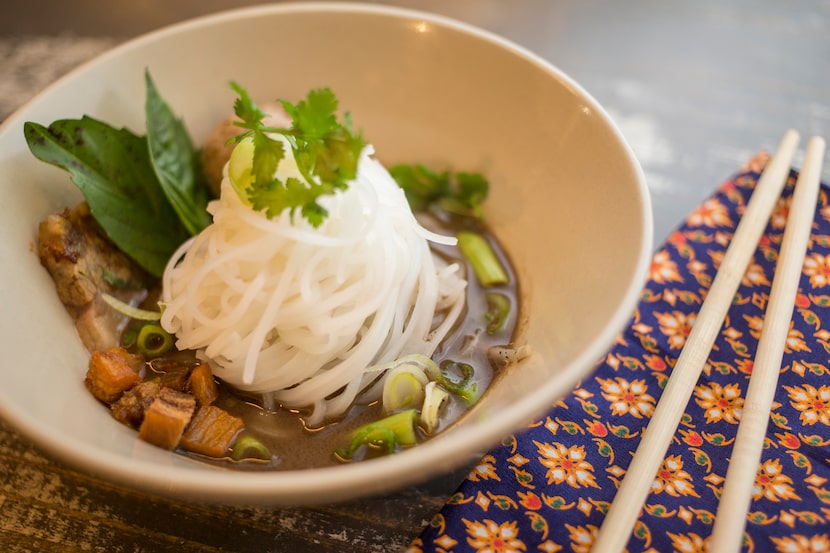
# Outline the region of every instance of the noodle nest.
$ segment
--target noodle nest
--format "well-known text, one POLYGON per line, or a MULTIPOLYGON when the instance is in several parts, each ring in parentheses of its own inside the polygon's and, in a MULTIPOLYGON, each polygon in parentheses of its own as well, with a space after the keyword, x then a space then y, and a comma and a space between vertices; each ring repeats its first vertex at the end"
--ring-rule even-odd
MULTIPOLYGON (((286 212, 272 219, 252 210, 238 195, 225 171, 220 197, 208 205, 214 223, 187 242, 172 257, 164 274, 162 327, 176 336, 178 349, 197 350, 197 355, 210 362, 217 377, 240 390, 261 395, 266 406, 281 405, 291 408, 311 408, 305 424, 314 425, 341 414, 370 386, 373 393, 366 400, 376 400, 379 376, 371 367, 416 352, 430 357, 463 311, 466 284, 458 264, 449 264, 430 250, 429 241, 453 243, 423 228, 412 214, 402 190, 382 165, 373 158, 370 145, 362 153, 356 178, 346 190, 319 199, 330 215, 317 229, 300 217, 286 212)), ((277 176, 298 174, 288 153, 278 169, 277 176)))

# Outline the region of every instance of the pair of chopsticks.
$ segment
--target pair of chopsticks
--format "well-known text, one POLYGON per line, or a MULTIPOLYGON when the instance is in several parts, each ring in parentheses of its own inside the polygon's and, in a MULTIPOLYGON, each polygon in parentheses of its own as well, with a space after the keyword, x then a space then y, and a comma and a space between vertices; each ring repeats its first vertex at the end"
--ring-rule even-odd
MULTIPOLYGON (((620 553, 624 550, 646 498, 717 337, 734 296, 787 180, 791 162, 799 142, 798 132, 788 129, 760 178, 710 288, 644 435, 594 542, 592 553, 620 553)), ((812 137, 808 143, 803 164, 794 192, 752 372, 708 550, 717 553, 739 552, 773 400, 817 202, 825 145, 822 137, 812 137)))

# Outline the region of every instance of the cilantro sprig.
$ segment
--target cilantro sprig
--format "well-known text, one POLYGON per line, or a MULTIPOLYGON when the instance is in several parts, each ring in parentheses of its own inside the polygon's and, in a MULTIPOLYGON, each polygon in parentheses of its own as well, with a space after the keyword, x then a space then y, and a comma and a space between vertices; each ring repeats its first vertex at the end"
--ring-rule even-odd
POLYGON ((482 214, 482 205, 489 192, 489 182, 480 173, 463 172, 435 171, 421 164, 398 164, 389 169, 390 174, 404 191, 411 208, 415 211, 421 211, 431 208, 464 216, 470 216, 481 219, 482 214))
POLYGON ((329 88, 312 89, 304 99, 295 104, 284 100, 279 101, 292 120, 291 128, 279 128, 266 125, 264 121, 267 115, 238 83, 231 82, 230 86, 239 95, 234 104, 235 112, 240 121, 235 124, 246 130, 232 140, 237 143, 250 138, 253 143, 253 157, 250 173, 253 178, 242 192, 254 210, 264 212, 269 219, 289 210, 292 220, 297 210, 313 227, 318 227, 328 215, 328 211, 318 202, 319 198, 347 188, 349 183, 356 177, 360 154, 366 143, 359 132, 353 131, 349 113, 345 114, 343 123, 337 117, 338 99, 329 88), (284 144, 274 134, 282 135, 290 147, 302 179, 291 177, 281 180, 275 176, 276 169, 285 156, 284 144))

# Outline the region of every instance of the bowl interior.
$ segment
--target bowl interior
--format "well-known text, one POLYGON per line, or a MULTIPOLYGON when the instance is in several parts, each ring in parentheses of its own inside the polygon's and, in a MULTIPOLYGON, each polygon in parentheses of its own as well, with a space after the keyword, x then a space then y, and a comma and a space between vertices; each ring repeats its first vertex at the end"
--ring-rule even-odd
POLYGON ((0 369, 0 414, 53 453, 98 474, 153 491, 211 500, 292 503, 334 501, 402 486, 465 463, 545 409, 591 369, 630 316, 643 281, 651 247, 651 212, 642 174, 628 147, 599 105, 574 82, 521 48, 488 34, 442 18, 394 9, 348 5, 300 4, 253 8, 200 19, 139 38, 76 70, 30 102, 0 126, 0 217, 5 229, 0 245, 0 301, 3 306, 0 329, 5 357, 0 369), (82 384, 88 358, 33 249, 37 224, 47 213, 78 202, 81 197, 63 172, 33 159, 25 144, 21 127, 27 119, 43 123, 87 115, 143 133, 144 69, 149 69, 161 93, 180 115, 197 143, 232 109, 233 95, 227 83, 235 79, 257 100, 298 99, 313 87, 331 86, 384 163, 411 162, 485 173, 493 185, 485 216, 520 270, 526 339, 535 353, 494 385, 475 412, 458 426, 422 446, 387 459, 315 471, 314 479, 283 472, 251 474, 218 470, 145 445, 94 401, 82 384))

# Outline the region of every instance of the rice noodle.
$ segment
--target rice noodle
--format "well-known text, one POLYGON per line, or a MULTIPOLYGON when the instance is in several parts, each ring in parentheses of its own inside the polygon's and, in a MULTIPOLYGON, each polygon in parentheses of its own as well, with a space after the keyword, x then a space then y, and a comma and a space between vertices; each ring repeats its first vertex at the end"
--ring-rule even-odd
MULTIPOLYGON (((240 390, 263 395, 266 404, 278 403, 291 408, 309 408, 313 412, 305 421, 312 426, 343 413, 367 384, 362 376, 370 366, 391 361, 404 354, 432 354, 463 311, 466 284, 458 266, 434 257, 427 242, 452 243, 453 239, 429 232, 416 221, 402 191, 382 165, 371 157, 372 149, 368 146, 361 155, 357 177, 346 190, 320 199, 330 216, 316 229, 300 217, 284 213, 270 220, 242 202, 225 174, 220 197, 208 206, 215 222, 180 248, 164 270, 162 327, 176 336, 178 349, 192 349, 211 362, 217 376, 240 390)), ((276 175, 297 172, 290 155, 286 155, 276 175)), ((365 379, 374 384, 377 374, 365 379)))

